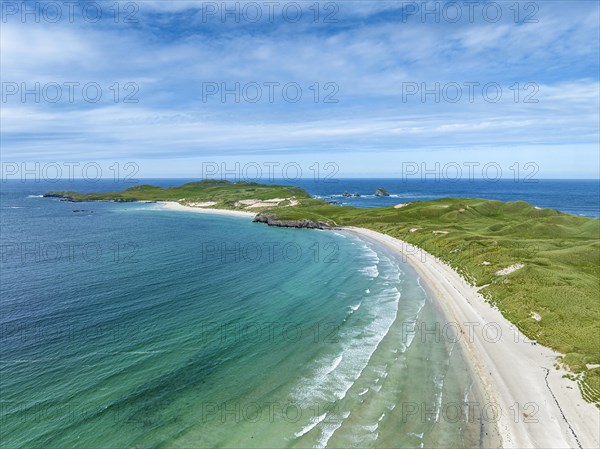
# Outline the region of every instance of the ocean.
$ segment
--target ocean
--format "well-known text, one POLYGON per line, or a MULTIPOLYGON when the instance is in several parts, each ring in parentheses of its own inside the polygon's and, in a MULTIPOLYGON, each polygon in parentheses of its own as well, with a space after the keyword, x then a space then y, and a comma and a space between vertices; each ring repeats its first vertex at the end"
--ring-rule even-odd
POLYGON ((544 179, 527 181, 525 180, 517 181, 506 179, 495 181, 479 179, 451 182, 447 180, 391 179, 340 179, 327 182, 323 180, 316 182, 312 180, 303 180, 295 183, 317 197, 329 201, 336 201, 344 205, 363 208, 392 206, 399 203, 433 200, 448 197, 493 199, 503 201, 526 201, 538 207, 556 209, 566 213, 583 216, 600 217, 600 180, 554 180, 544 179), (373 194, 378 187, 382 187, 388 191, 390 197, 377 197, 373 194), (360 193, 361 197, 343 197, 344 190, 351 194, 360 193))
MULTIPOLYGON (((480 412, 487 406, 458 342, 439 329, 445 322, 434 299, 410 265, 378 243, 340 232, 271 228, 244 218, 171 211, 150 203, 69 203, 39 196, 47 190, 103 191, 123 188, 108 181, 93 183, 79 181, 64 183, 6 182, 1 190, 0 367, 1 443, 5 448, 238 447, 474 447, 491 444, 496 439, 494 422, 480 412)), ((528 200, 537 205, 597 217, 597 182, 554 181, 520 193, 512 190, 514 186, 476 187, 470 196, 528 200)), ((341 180, 334 186, 308 182, 304 186, 313 195, 336 198, 345 190, 365 195, 342 200, 363 208, 468 192, 464 185, 454 192, 418 184, 408 188, 387 180, 341 180), (381 185, 395 197, 366 197, 381 185)), ((145 184, 176 185, 183 180, 142 180, 145 184)))

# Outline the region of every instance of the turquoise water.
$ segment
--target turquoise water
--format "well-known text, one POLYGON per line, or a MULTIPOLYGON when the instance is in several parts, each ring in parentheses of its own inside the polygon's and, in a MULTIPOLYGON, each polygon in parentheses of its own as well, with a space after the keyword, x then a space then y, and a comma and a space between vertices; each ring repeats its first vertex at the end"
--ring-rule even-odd
POLYGON ((411 268, 384 247, 338 232, 270 228, 242 218, 169 211, 153 204, 69 203, 27 195, 17 190, 2 192, 1 365, 2 447, 86 448, 161 447, 379 447, 478 446, 493 437, 493 427, 468 413, 458 419, 445 417, 444 406, 482 400, 457 344, 446 339, 420 338, 407 330, 417 325, 442 321, 435 304, 411 268))

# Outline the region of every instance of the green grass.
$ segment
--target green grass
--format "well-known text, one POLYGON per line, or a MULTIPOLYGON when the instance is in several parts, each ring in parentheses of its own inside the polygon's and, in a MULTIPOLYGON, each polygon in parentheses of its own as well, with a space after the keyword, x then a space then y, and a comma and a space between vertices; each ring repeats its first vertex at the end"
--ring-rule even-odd
POLYGON ((577 380, 579 388, 583 398, 588 402, 595 403, 596 407, 600 408, 600 368, 596 368, 584 371, 577 380))
POLYGON ((250 183, 230 183, 223 181, 204 181, 167 189, 150 186, 139 186, 117 193, 95 194, 70 194, 76 200, 122 199, 188 201, 217 201, 216 207, 234 209, 236 200, 296 197, 300 203, 297 207, 275 207, 262 210, 281 220, 309 219, 340 226, 356 226, 375 230, 414 244, 446 262, 475 286, 484 287, 481 291, 485 298, 499 309, 527 337, 566 355, 562 360, 576 375, 584 398, 600 405, 600 372, 598 368, 588 369, 587 365, 600 364, 600 220, 566 214, 554 210, 536 208, 523 201, 507 202, 479 199, 452 198, 413 203, 398 210, 392 207, 367 209, 334 206, 312 198, 301 189, 285 186, 268 186, 250 183), (499 270, 517 263, 525 264, 523 268, 505 276, 494 274, 499 270), (532 317, 532 311, 542 317, 539 321, 532 317), (433 233, 444 230, 447 234, 433 233))
POLYGON ((120 192, 90 193, 64 192, 49 192, 45 195, 60 195, 65 196, 74 201, 174 201, 183 203, 213 201, 217 203, 214 207, 228 209, 236 209, 235 202, 246 199, 256 199, 261 200, 275 198, 287 198, 291 197, 302 198, 311 198, 304 190, 295 187, 275 185, 263 185, 255 183, 243 182, 234 183, 216 180, 206 180, 204 181, 194 182, 171 188, 163 188, 150 185, 143 185, 132 187, 120 192))

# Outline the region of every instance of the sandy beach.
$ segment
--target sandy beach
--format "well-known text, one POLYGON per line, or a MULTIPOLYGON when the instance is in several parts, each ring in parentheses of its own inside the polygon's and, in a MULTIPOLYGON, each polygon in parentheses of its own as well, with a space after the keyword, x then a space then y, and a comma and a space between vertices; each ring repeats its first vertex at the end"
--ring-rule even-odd
POLYGON ((254 212, 236 211, 232 210, 218 209, 206 207, 196 207, 186 206, 174 201, 170 201, 166 202, 157 202, 163 208, 168 210, 181 211, 193 212, 200 213, 206 213, 222 215, 243 217, 250 218, 254 218, 257 214, 254 212))
MULTIPOLYGON (((496 309, 489 305, 478 291, 449 266, 430 254, 404 241, 365 228, 343 227, 343 231, 373 239, 399 253, 414 267, 438 301, 449 323, 463 332, 460 341, 487 397, 486 404, 481 404, 481 408, 490 404, 494 405, 493 410, 499 411, 498 418, 490 418, 497 423, 504 448, 600 448, 600 410, 583 400, 575 382, 562 377, 567 371, 556 369, 555 362, 560 353, 530 341, 523 335, 496 309)), ((257 214, 249 212, 184 206, 176 202, 160 202, 164 209, 252 218, 257 214)))
POLYGON ((583 400, 575 383, 561 377, 567 372, 554 368, 555 360, 560 354, 526 339, 500 312, 489 305, 475 287, 471 286, 454 270, 433 256, 405 242, 377 232, 361 228, 342 228, 348 232, 373 239, 402 254, 414 267, 441 304, 449 321, 460 328, 464 334, 460 339, 476 373, 480 378, 489 402, 496 404, 501 413, 497 423, 505 448, 600 448, 600 410, 583 400))

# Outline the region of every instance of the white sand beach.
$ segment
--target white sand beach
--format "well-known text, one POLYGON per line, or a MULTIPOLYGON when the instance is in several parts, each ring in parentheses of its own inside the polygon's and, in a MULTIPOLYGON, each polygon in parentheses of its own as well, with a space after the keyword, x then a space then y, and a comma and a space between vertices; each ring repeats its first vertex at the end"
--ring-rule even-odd
POLYGON ((448 321, 459 325, 465 335, 460 339, 490 401, 498 405, 501 415, 498 424, 504 448, 600 448, 600 410, 583 400, 575 382, 562 378, 566 372, 555 368, 555 360, 559 354, 550 349, 527 340, 500 312, 489 305, 475 287, 471 286, 454 270, 433 256, 405 242, 371 230, 348 227, 346 231, 371 238, 402 254, 414 267, 441 304, 448 321))
MULTIPOLYGON (((600 410, 583 400, 575 382, 561 377, 568 372, 554 368, 559 353, 530 341, 517 330, 499 311, 488 304, 478 290, 449 266, 430 254, 404 241, 365 228, 343 227, 344 231, 373 239, 400 253, 416 270, 437 299, 449 323, 458 326, 464 333, 460 339, 474 371, 480 379, 487 398, 486 404, 481 404, 481 408, 491 403, 500 414, 497 420, 503 448, 600 448, 600 410)), ((176 202, 160 202, 165 209, 253 218, 257 214, 250 212, 184 206, 176 202)), ((509 267, 514 271, 518 267, 509 267)))
POLYGON ((236 211, 232 210, 218 209, 206 207, 195 207, 183 205, 177 202, 171 201, 157 203, 163 208, 168 210, 183 211, 193 212, 200 213, 208 213, 221 215, 234 216, 244 217, 249 218, 253 218, 256 216, 256 212, 236 211))

